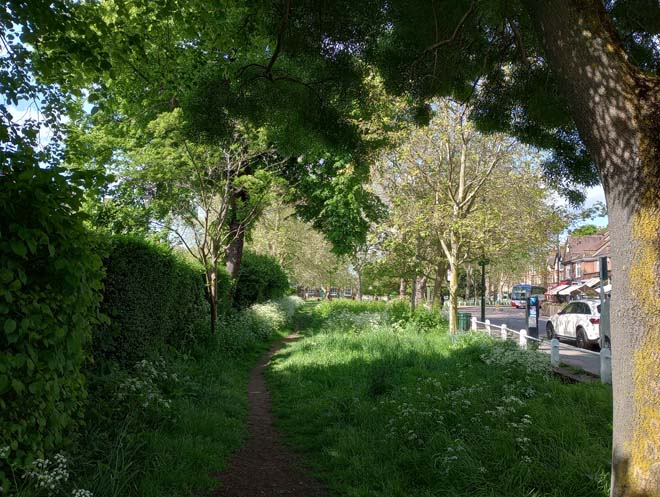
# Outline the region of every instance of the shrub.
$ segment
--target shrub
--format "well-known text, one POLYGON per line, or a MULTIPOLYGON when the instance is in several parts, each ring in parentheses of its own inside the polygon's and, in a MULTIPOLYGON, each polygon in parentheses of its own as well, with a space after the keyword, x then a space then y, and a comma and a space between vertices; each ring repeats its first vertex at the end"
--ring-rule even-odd
POLYGON ((273 257, 246 251, 243 257, 236 282, 233 303, 236 308, 245 308, 254 304, 276 299, 285 296, 290 288, 287 276, 281 266, 273 257))
POLYGON ((343 299, 345 300, 324 301, 316 307, 315 313, 323 319, 346 321, 352 324, 345 324, 350 328, 361 329, 369 326, 373 326, 387 323, 399 326, 410 325, 420 331, 427 331, 444 329, 447 321, 440 312, 419 306, 413 312, 408 302, 401 300, 396 300, 389 302, 362 302, 343 299))
POLYGON ((288 296, 280 299, 262 304, 255 304, 248 308, 227 315, 221 325, 218 339, 221 349, 230 354, 240 354, 254 347, 256 343, 268 340, 275 332, 291 325, 295 310, 305 302, 297 296, 288 296))
POLYGON ((99 327, 94 331, 94 354, 97 359, 113 359, 125 366, 162 351, 164 346, 171 346, 178 349, 188 348, 210 336, 210 318, 203 277, 201 268, 164 246, 133 237, 121 236, 110 238, 103 249, 106 253, 104 260, 106 271, 102 310, 112 321, 99 327))
POLYGON ((0 447, 4 457, 0 458, 0 486, 7 486, 8 466, 24 467, 51 450, 55 450, 67 444, 66 429, 73 425, 85 398, 84 380, 80 370, 91 322, 97 318, 101 275, 101 259, 91 251, 90 236, 84 228, 82 216, 77 213, 82 193, 75 185, 76 173, 67 179, 56 170, 33 167, 19 171, 14 169, 0 175, 0 320, 0 447))

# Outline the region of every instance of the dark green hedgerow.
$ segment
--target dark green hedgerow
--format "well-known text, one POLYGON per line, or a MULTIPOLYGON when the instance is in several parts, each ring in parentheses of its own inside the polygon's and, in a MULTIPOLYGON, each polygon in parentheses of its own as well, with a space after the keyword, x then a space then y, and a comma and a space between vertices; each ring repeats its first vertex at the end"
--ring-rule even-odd
POLYGON ((113 360, 125 365, 130 365, 143 358, 160 353, 168 345, 182 351, 210 337, 210 322, 202 271, 198 266, 175 253, 168 247, 138 238, 121 236, 111 238, 102 249, 105 253, 104 262, 106 272, 102 310, 110 319, 110 323, 99 326, 94 332, 93 352, 96 360, 113 360))
POLYGON ((276 299, 285 296, 290 288, 288 278, 281 266, 275 259, 269 256, 246 251, 243 258, 236 283, 233 302, 235 307, 246 308, 254 304, 276 299))
POLYGON ((84 228, 82 215, 77 214, 82 192, 74 186, 77 174, 66 178, 56 170, 36 167, 14 168, 0 175, 0 333, 0 454, 0 487, 9 488, 10 467, 28 464, 48 451, 69 444, 66 432, 78 420, 85 397, 84 379, 80 369, 84 356, 84 347, 89 338, 90 326, 97 318, 101 274, 101 260, 91 249, 90 236, 84 228))

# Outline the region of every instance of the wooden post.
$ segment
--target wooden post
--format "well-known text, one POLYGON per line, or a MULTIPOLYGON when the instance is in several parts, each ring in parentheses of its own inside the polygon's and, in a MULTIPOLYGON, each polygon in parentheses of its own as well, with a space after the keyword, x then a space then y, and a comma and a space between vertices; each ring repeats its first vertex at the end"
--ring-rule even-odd
POLYGON ((521 348, 527 348, 527 332, 525 329, 521 329, 520 331, 519 344, 521 348))
POLYGON ((506 341, 508 336, 506 324, 502 324, 500 328, 501 339, 505 341, 506 341))
POLYGON ((471 330, 473 331, 477 331, 477 319, 476 317, 472 317, 471 320, 471 330))
POLYGON ((485 323, 486 330, 489 336, 491 336, 491 323, 489 319, 487 319, 486 318, 485 323))

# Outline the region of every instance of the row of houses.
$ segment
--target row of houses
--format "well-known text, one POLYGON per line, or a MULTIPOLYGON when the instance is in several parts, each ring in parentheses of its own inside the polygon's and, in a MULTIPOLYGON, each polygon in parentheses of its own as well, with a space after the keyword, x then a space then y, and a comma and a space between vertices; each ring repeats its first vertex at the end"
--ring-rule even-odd
POLYGON ((580 236, 571 235, 547 257, 545 268, 531 268, 526 278, 531 284, 545 287, 550 290, 560 285, 583 284, 592 288, 597 288, 600 284, 601 261, 603 257, 607 257, 608 279, 602 283, 607 286, 610 286, 612 274, 610 233, 606 230, 597 234, 580 236))

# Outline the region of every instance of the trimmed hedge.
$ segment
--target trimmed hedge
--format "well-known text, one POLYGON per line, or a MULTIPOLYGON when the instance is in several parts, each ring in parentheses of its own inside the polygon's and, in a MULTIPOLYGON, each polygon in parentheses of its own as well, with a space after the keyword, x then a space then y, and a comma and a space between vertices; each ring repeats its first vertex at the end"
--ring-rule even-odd
POLYGON ((206 297, 202 269, 165 246, 131 236, 117 236, 109 239, 103 248, 106 273, 101 311, 109 317, 111 322, 97 327, 93 335, 93 353, 95 358, 110 359, 125 365, 132 365, 137 361, 160 352, 168 345, 178 349, 187 348, 210 337, 209 307, 206 297))
POLYGON ((89 338, 90 326, 98 317, 98 302, 100 298, 101 260, 91 249, 90 234, 83 228, 83 215, 77 214, 82 196, 81 190, 75 187, 76 175, 71 175, 68 179, 57 170, 25 167, 21 172, 17 168, 0 174, 0 311, 0 458, 0 486, 8 489, 10 472, 9 465, 19 467, 29 463, 51 450, 67 444, 66 430, 74 425, 80 415, 86 394, 84 378, 80 371, 84 356, 84 347, 89 338))
POLYGON ((290 286, 287 275, 279 263, 271 256, 246 251, 243 256, 236 283, 233 301, 234 306, 240 308, 250 307, 251 305, 281 298, 289 292, 290 286))

